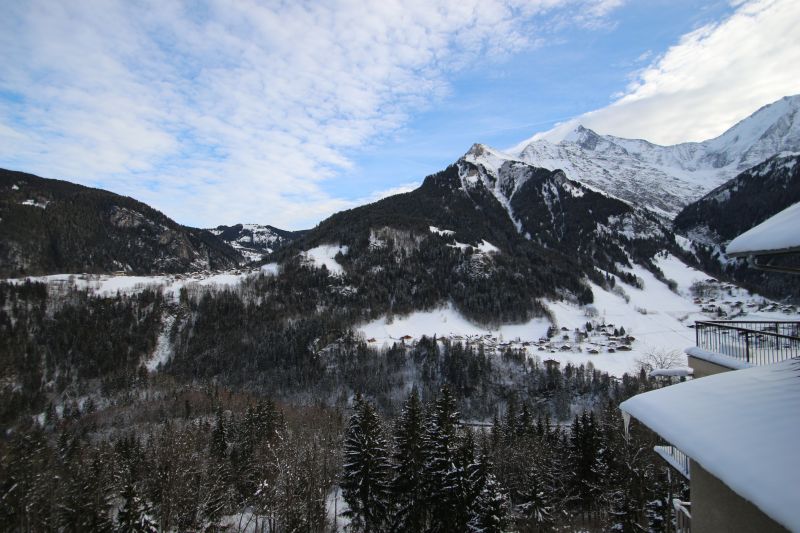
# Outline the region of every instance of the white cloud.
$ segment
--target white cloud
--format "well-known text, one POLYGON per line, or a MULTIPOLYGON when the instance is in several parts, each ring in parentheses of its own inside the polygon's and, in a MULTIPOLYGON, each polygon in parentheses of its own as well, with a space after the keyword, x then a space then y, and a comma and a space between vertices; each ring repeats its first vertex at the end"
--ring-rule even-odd
POLYGON ((354 202, 326 195, 320 183, 352 167, 348 154, 398 129, 415 112, 448 94, 447 74, 481 57, 498 57, 536 45, 535 20, 562 4, 587 7, 592 18, 603 19, 619 0, 409 0, 306 2, 209 1, 201 3, 102 1, 60 2, 35 0, 7 4, 0 20, 0 47, 5 51, 0 67, 0 165, 105 187, 146 201, 185 223, 200 225, 255 221, 296 228, 306 226, 354 202))
POLYGON ((580 123, 599 132, 625 137, 640 138, 663 144, 704 140, 715 137, 762 106, 788 95, 800 93, 800 3, 795 0, 757 0, 736 3, 737 9, 730 17, 718 23, 706 25, 684 36, 649 66, 636 74, 633 83, 609 106, 573 119, 556 128, 559 132, 580 123))

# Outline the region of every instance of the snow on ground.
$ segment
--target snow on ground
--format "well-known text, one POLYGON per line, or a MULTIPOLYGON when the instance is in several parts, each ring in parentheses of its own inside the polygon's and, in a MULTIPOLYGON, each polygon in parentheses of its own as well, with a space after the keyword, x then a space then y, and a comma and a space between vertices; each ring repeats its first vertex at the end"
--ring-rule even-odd
POLYGON ((404 317, 395 317, 392 322, 388 324, 385 317, 371 322, 360 327, 361 331, 367 339, 376 339, 375 343, 379 346, 385 343, 389 344, 400 341, 403 336, 410 336, 418 340, 421 336, 460 337, 491 335, 507 340, 527 338, 538 338, 545 333, 550 324, 544 319, 535 319, 525 324, 514 325, 510 324, 501 326, 498 330, 489 329, 471 322, 458 312, 451 304, 443 308, 432 311, 418 311, 404 317))
POLYGON ((31 206, 39 208, 44 209, 46 208, 49 202, 45 202, 41 203, 36 201, 37 200, 29 199, 24 201, 19 205, 31 206))
MULTIPOLYGON (((611 292, 593 284, 594 304, 583 306, 565 301, 546 301, 554 317, 554 323, 560 330, 551 341, 541 342, 550 324, 546 319, 536 319, 524 324, 507 324, 493 329, 472 323, 450 305, 434 311, 418 311, 404 317, 395 316, 391 324, 385 317, 360 326, 360 330, 371 345, 378 347, 403 340, 411 344, 423 336, 449 337, 452 341, 483 344, 489 353, 497 349, 524 349, 529 356, 577 365, 591 363, 598 369, 616 376, 638 371, 638 360, 653 352, 676 352, 678 364, 686 364, 685 348, 695 345, 695 332, 690 326, 697 320, 711 320, 719 318, 706 301, 695 298, 689 288, 696 282, 709 280, 707 275, 686 265, 672 255, 655 260, 666 276, 677 283, 676 293, 639 265, 630 270, 644 282, 644 290, 632 287, 617 280, 617 288, 611 292), (588 321, 608 325, 606 333, 596 330, 580 341, 575 342, 575 329, 582 330, 588 321), (621 327, 635 339, 626 342, 613 336, 613 330, 621 327)), ((714 310, 719 306, 729 311, 740 308, 747 309, 747 320, 798 320, 797 311, 787 317, 787 308, 782 309, 762 298, 732 285, 715 282, 714 310)))
POLYGON ((271 275, 275 276, 279 275, 280 271, 280 267, 279 267, 278 263, 270 263, 262 266, 260 271, 267 275, 271 275))
POLYGON ((158 369, 159 365, 164 365, 169 359, 172 353, 170 338, 170 334, 175 321, 175 316, 170 314, 164 314, 162 321, 162 328, 158 338, 156 346, 151 357, 146 363, 147 369, 152 372, 158 369))
POLYGON ((455 244, 447 244, 447 246, 453 248, 457 248, 463 252, 464 251, 472 245, 470 245, 465 243, 461 243, 455 240, 455 244))
POLYGON ((475 253, 480 254, 493 254, 500 253, 500 249, 494 245, 483 239, 480 244, 474 245, 463 243, 457 241, 453 244, 447 244, 447 246, 453 248, 457 248, 463 252, 468 248, 472 247, 475 253))
MULTIPOLYGON (((796 307, 774 303, 732 285, 709 280, 706 274, 689 267, 673 256, 658 256, 656 263, 666 276, 677 283, 676 293, 639 265, 630 270, 644 282, 644 289, 636 289, 617 280, 617 288, 610 292, 592 285, 595 302, 587 307, 564 301, 547 301, 557 327, 566 329, 547 342, 540 342, 550 324, 544 319, 536 319, 524 324, 507 324, 497 328, 489 328, 470 322, 450 305, 434 311, 415 312, 405 317, 395 317, 390 325, 384 317, 359 327, 366 339, 375 339, 372 345, 392 344, 407 335, 406 343, 412 343, 424 335, 446 337, 457 342, 480 342, 491 353, 498 349, 524 349, 529 356, 577 365, 592 362, 595 367, 616 376, 637 370, 637 360, 652 351, 676 351, 685 363, 683 350, 695 344, 694 330, 689 327, 697 320, 716 320, 723 316, 753 320, 800 320, 796 307), (575 343, 575 329, 582 330, 588 321, 610 326, 604 335, 597 331, 575 343), (631 350, 619 350, 620 339, 609 339, 612 329, 620 327, 635 340, 627 341, 631 350), (709 284, 710 294, 699 298, 689 290, 698 281, 709 284)), ((122 276, 78 274, 63 274, 5 280, 12 283, 23 283, 26 279, 48 283, 52 288, 71 287, 87 290, 98 296, 138 293, 148 287, 162 290, 164 294, 176 300, 182 287, 204 287, 208 289, 234 287, 249 276, 280 274, 279 265, 272 263, 255 270, 235 270, 227 272, 200 272, 184 275, 122 276)), ((347 246, 324 245, 305 252, 307 258, 318 266, 325 265, 332 274, 343 273, 342 267, 334 259, 337 252, 347 253, 347 246)), ((149 364, 156 366, 169 355, 157 350, 149 364)))
POLYGON ((481 244, 477 245, 477 250, 482 253, 488 254, 489 253, 500 253, 500 251, 497 247, 485 240, 482 240, 481 244))
POLYGON ((277 275, 279 271, 278 264, 267 264, 257 270, 236 270, 225 272, 200 272, 188 274, 155 275, 149 276, 119 275, 91 274, 61 274, 5 279, 10 283, 23 283, 27 281, 45 283, 55 288, 60 287, 73 287, 79 290, 87 290, 96 296, 107 297, 118 294, 135 294, 148 288, 160 290, 166 295, 177 298, 181 288, 197 286, 211 289, 216 288, 234 287, 247 278, 261 274, 266 275, 277 275))
POLYGON ((429 226, 429 230, 431 233, 435 233, 441 236, 447 236, 454 235, 455 231, 451 230, 441 229, 435 226, 429 226))
POLYGON ((321 245, 302 253, 304 259, 318 268, 325 266, 331 275, 342 275, 344 272, 343 267, 335 260, 335 256, 340 252, 346 256, 349 250, 348 246, 340 245, 321 245))

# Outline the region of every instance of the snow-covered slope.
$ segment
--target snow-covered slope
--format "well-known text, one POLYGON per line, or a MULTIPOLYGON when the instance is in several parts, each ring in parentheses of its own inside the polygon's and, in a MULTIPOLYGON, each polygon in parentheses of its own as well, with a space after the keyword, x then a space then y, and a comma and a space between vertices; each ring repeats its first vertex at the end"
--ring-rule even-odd
MULTIPOLYGON (((551 230, 557 230, 565 215, 564 210, 571 211, 576 206, 564 207, 567 200, 586 200, 585 195, 600 192, 593 201, 585 202, 585 208, 594 213, 597 222, 594 233, 608 235, 624 235, 630 238, 646 238, 663 235, 663 227, 648 213, 635 203, 625 212, 613 210, 601 215, 605 209, 599 204, 609 196, 602 188, 589 184, 589 188, 570 182, 567 172, 556 172, 552 174, 535 167, 546 167, 518 160, 511 156, 482 144, 474 144, 458 163, 462 189, 468 193, 477 188, 482 188, 490 192, 505 210, 519 232, 529 238, 540 238, 545 226, 551 230), (531 209, 537 212, 541 211, 540 207, 546 208, 549 213, 541 225, 532 224, 531 209)), ((572 211, 569 216, 576 216, 572 211)))
POLYGON ((519 160, 548 169, 562 169, 570 179, 577 180, 635 204, 644 206, 671 217, 687 204, 743 171, 779 153, 800 151, 800 95, 785 97, 760 109, 716 138, 701 142, 691 142, 668 146, 660 146, 644 140, 602 135, 581 126, 571 130, 538 134, 505 153, 494 151, 493 157, 519 160))
POLYGON ((518 324, 506 324, 490 328, 470 322, 451 305, 428 311, 418 311, 406 316, 383 317, 358 327, 369 345, 378 346, 400 343, 413 344, 424 335, 482 346, 488 354, 497 354, 507 349, 524 351, 530 358, 551 359, 563 364, 571 363, 575 365, 591 363, 597 368, 617 376, 637 371, 639 360, 646 359, 649 354, 659 354, 663 360, 666 354, 673 353, 675 358, 667 357, 673 365, 685 364, 684 349, 695 344, 694 321, 716 319, 722 316, 760 320, 795 320, 798 316, 797 307, 772 302, 727 283, 710 280, 705 273, 688 266, 672 255, 660 255, 655 262, 668 279, 674 281, 674 291, 651 273, 637 264, 629 271, 642 281, 642 288, 625 285, 619 279, 615 290, 606 290, 592 283, 594 302, 588 305, 580 305, 566 300, 546 302, 558 331, 552 339, 542 340, 551 324, 546 318, 537 318, 518 324), (691 286, 698 282, 703 282, 703 296, 692 294, 691 286), (611 332, 624 327, 625 342, 611 332), (592 331, 585 331, 588 322, 595 324, 592 331))

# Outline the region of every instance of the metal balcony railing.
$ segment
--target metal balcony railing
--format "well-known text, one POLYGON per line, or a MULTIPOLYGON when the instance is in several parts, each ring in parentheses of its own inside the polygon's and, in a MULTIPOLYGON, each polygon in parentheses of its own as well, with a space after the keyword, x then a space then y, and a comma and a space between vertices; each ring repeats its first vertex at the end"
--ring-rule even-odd
POLYGON ((800 356, 800 322, 794 321, 697 321, 695 327, 697 348, 725 355, 755 365, 765 365, 800 356))
POLYGON ((691 533, 691 515, 690 511, 691 507, 691 502, 684 502, 676 498, 672 502, 676 517, 676 533, 691 533))
POLYGON ((686 479, 690 479, 690 459, 686 454, 674 446, 670 445, 660 445, 654 447, 654 451, 676 470, 683 475, 686 479))

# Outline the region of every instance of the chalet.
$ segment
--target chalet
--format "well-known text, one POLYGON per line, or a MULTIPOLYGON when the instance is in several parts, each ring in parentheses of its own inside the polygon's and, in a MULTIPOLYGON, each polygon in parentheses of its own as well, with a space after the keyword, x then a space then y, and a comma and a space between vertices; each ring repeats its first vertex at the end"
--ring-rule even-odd
MULTIPOLYGON (((692 502, 673 500, 678 532, 775 532, 800 531, 800 456, 797 452, 800 428, 800 322, 743 322, 720 320, 696 322, 696 346, 687 349, 688 361, 696 379, 634 396, 620 404, 627 423, 633 417, 657 433, 666 442, 654 449, 671 467, 689 481, 692 502)), ((749 264, 763 270, 800 274, 800 269, 776 262, 777 255, 800 254, 800 206, 799 202, 736 238, 728 245, 727 254, 732 257, 748 257, 749 264)))
POLYGON ((588 351, 589 354, 598 354, 600 353, 598 349, 594 348, 590 348, 588 351))
POLYGON ((543 362, 548 370, 552 369, 556 369, 560 366, 559 362, 553 359, 547 359, 543 361, 543 362))
POLYGON ((367 342, 372 343, 374 343, 378 341, 374 338, 371 338, 367 340, 367 342))

